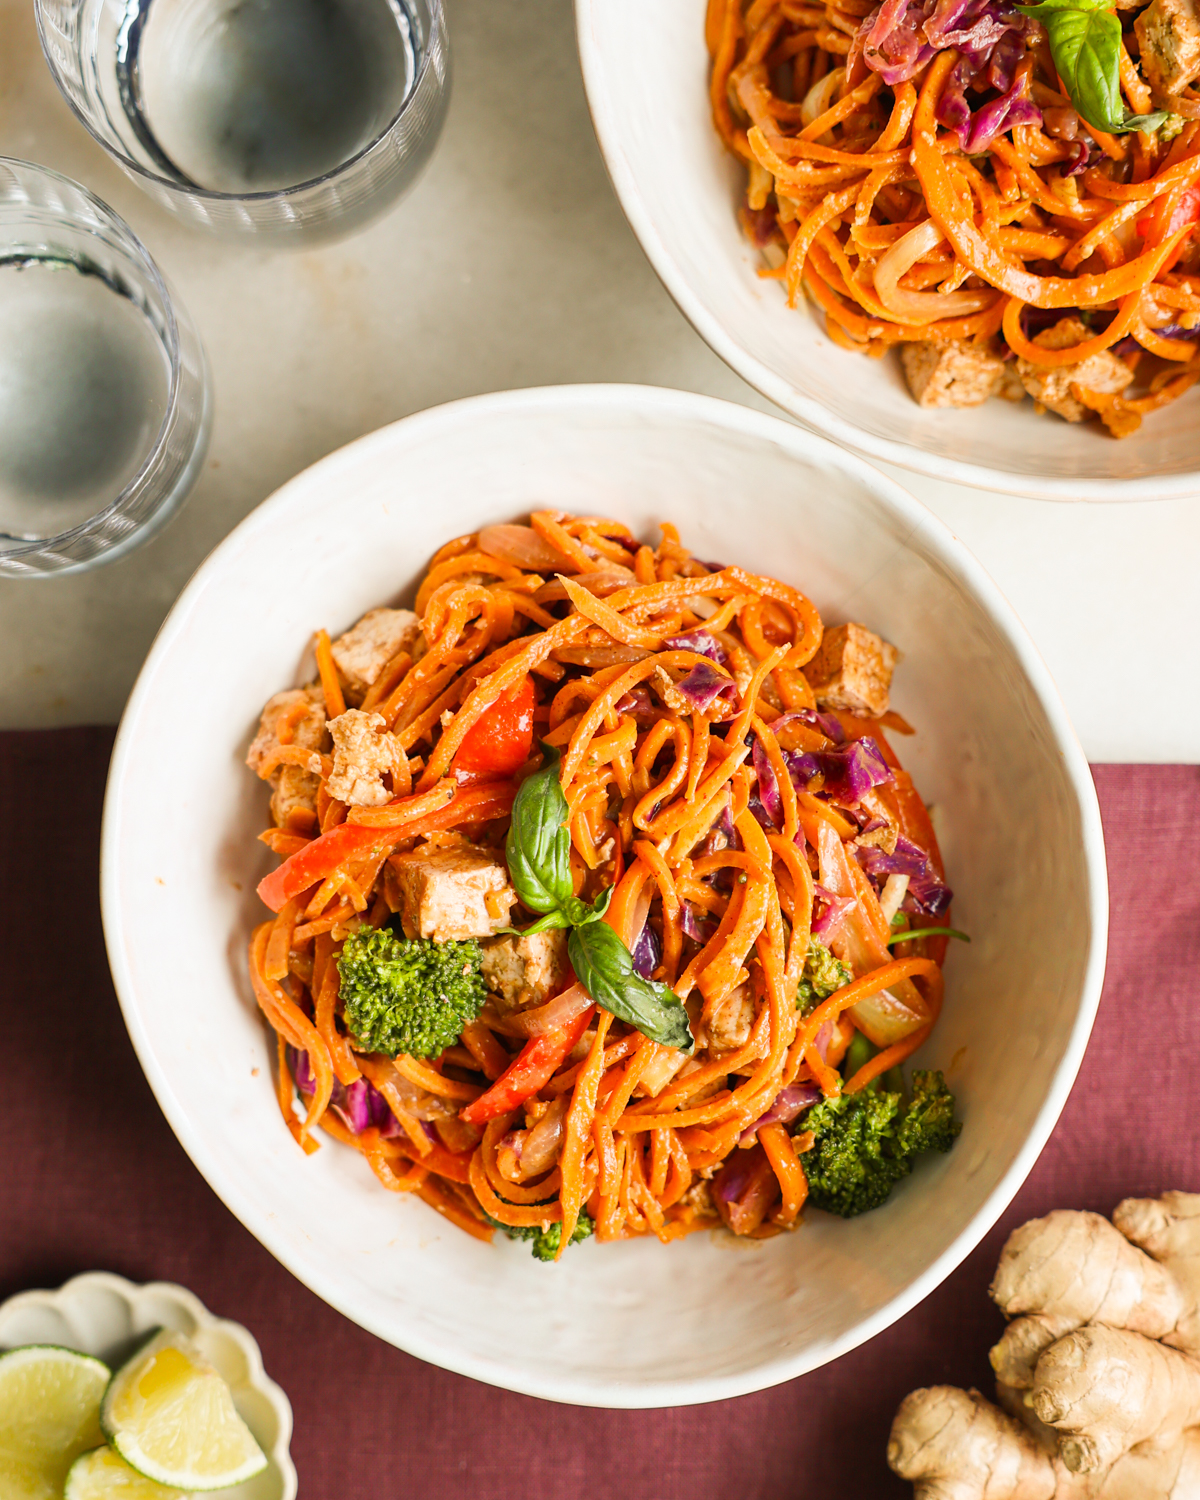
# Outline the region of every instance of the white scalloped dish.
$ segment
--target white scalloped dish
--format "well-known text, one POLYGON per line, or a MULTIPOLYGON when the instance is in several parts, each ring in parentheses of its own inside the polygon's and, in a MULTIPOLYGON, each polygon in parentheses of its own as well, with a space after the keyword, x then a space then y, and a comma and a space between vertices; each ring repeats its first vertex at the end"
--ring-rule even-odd
POLYGON ((120 1364, 147 1333, 162 1326, 185 1334, 201 1351, 231 1388, 236 1408, 268 1456, 268 1468, 247 1482, 215 1493, 223 1500, 295 1500, 299 1482, 289 1452, 293 1414, 286 1394, 266 1375, 257 1343, 244 1326, 212 1316, 195 1295, 176 1284, 156 1283, 139 1286, 111 1273, 95 1272, 77 1276, 56 1291, 34 1290, 16 1295, 0 1305, 0 1350, 31 1344, 53 1344, 96 1356, 113 1367, 120 1364))

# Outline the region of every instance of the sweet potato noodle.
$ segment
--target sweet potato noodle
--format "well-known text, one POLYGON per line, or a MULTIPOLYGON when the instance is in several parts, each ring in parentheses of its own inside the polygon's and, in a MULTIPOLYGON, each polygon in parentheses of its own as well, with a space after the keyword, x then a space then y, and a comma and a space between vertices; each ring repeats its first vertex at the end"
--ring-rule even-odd
POLYGON ((723 141, 749 171, 741 222, 766 262, 760 274, 784 281, 791 306, 806 292, 837 345, 877 357, 900 345, 912 393, 926 406, 974 406, 992 394, 1035 400, 1073 421, 1096 413, 1117 438, 1135 431, 1144 416, 1182 395, 1200 377, 1200 248, 1192 234, 1200 217, 1200 107, 1185 90, 1165 96, 1157 85, 1166 63, 1139 66, 1139 38, 1161 0, 1121 9, 1120 86, 1131 110, 1140 114, 1155 105, 1173 111, 1162 128, 1115 135, 1093 128, 1074 107, 1057 73, 1044 26, 1003 0, 708 0, 712 117, 723 141))
MULTIPOLYGON (((929 814, 889 744, 884 727, 912 732, 886 705, 894 649, 860 625, 825 631, 815 606, 791 585, 692 557, 668 524, 654 549, 614 521, 538 511, 528 525, 498 525, 448 543, 431 560, 406 631, 368 665, 361 643, 403 612, 375 611, 338 642, 316 634, 318 681, 269 702, 250 762, 275 788, 273 825, 261 837, 284 861, 258 888, 273 913, 254 933, 249 956, 254 992, 279 1041, 278 1099, 285 1123, 305 1152, 317 1150, 316 1127, 361 1153, 388 1190, 414 1193, 465 1231, 485 1241, 500 1226, 564 1226, 564 1240, 586 1210, 601 1241, 653 1234, 664 1242, 722 1222, 739 1233, 766 1237, 796 1226, 805 1200, 804 1135, 789 1132, 804 1108, 844 1087, 838 1069, 858 1031, 878 1049, 844 1085, 856 1092, 912 1053, 928 1037, 941 1009, 944 937, 896 938, 947 918, 950 896, 929 814), (550 984, 491 993, 455 1043, 428 1058, 367 1052, 347 1024, 338 955, 365 930, 413 923, 404 883, 430 859, 492 860, 499 884, 515 878, 504 853, 517 789, 556 755, 569 832, 569 886, 585 903, 612 890, 604 920, 624 942, 639 973, 662 982, 684 1003, 695 1048, 667 1047, 596 1004, 567 964, 550 984), (835 639, 852 640, 875 703, 836 708, 846 677, 829 658, 835 639), (813 952, 841 961, 825 990, 801 989, 813 952), (371 731, 373 762, 346 752, 348 726, 371 731), (519 702, 531 711, 525 742, 498 710, 519 702)), ((510 892, 482 918, 497 933, 535 920, 510 892)))

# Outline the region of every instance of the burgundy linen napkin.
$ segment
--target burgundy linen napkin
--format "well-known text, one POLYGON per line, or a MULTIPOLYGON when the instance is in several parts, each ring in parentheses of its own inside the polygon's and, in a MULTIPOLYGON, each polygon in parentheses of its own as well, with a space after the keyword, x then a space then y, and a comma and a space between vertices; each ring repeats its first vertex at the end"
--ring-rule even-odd
POLYGON ((294 1448, 304 1500, 697 1500, 867 1500, 910 1493, 885 1470, 884 1447, 894 1408, 911 1387, 938 1382, 990 1386, 986 1352, 1002 1324, 985 1293, 1002 1239, 1013 1225, 1058 1205, 1109 1211, 1122 1196, 1200 1186, 1194 1122, 1200 1025, 1200 768, 1097 766, 1112 891, 1112 929, 1105 997, 1081 1075, 1051 1142, 1004 1220, 939 1290, 885 1334, 824 1370, 759 1395, 704 1407, 627 1414, 568 1408, 503 1393, 419 1363, 352 1325, 305 1290, 237 1223, 197 1174, 161 1117, 129 1044, 109 979, 96 896, 100 804, 113 732, 105 729, 0 733, 0 1080, 0 1299, 26 1287, 50 1287, 85 1269, 108 1268, 136 1280, 167 1279, 192 1287, 214 1312, 247 1323, 296 1409, 294 1448))

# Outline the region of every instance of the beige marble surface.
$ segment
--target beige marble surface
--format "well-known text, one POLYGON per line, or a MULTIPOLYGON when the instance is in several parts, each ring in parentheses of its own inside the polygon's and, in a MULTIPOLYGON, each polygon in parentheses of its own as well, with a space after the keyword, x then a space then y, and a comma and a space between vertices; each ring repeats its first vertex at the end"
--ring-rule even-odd
MULTIPOLYGON (((432 165, 413 193, 382 221, 344 244, 298 253, 265 253, 209 240, 179 228, 115 168, 72 116, 52 83, 38 48, 30 0, 0 0, 0 153, 35 160, 82 181, 128 219, 162 265, 200 328, 215 373, 216 421, 206 472, 185 509, 161 535, 128 559, 79 577, 36 583, 0 580, 0 727, 115 721, 158 625, 190 573, 236 522, 294 472, 365 432, 421 408, 477 392, 547 383, 626 380, 687 388, 770 409, 695 336, 650 271, 612 193, 592 133, 578 72, 570 0, 448 0, 456 80, 447 128, 432 165)), ((1179 657, 1200 631, 1200 500, 1135 506, 1068 507, 983 494, 895 472, 896 476, 942 516, 981 558, 1021 614, 1054 672, 1091 759, 1200 761, 1200 695, 1178 692, 1179 657), (1134 693, 1142 706, 1132 713, 1117 701, 1134 693)))

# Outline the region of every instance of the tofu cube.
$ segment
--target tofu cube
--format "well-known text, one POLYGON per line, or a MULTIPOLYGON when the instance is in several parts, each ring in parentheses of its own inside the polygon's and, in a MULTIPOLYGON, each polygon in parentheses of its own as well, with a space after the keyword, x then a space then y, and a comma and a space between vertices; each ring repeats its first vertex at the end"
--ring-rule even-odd
MULTIPOLYGON (((1134 380, 1134 372, 1108 349, 1076 363, 1059 366, 1043 366, 1022 358, 1018 360, 1018 369, 1025 389, 1037 401, 1069 422, 1079 422, 1089 415, 1089 409, 1071 393, 1071 384, 1102 394, 1118 394, 1134 380)), ((1091 337, 1092 333, 1080 319, 1068 316, 1036 336, 1032 342, 1047 349, 1056 350, 1074 347, 1091 337)))
POLYGON ((488 937, 509 923, 509 912, 516 899, 502 858, 488 850, 468 846, 403 857, 393 862, 396 888, 400 899, 399 913, 405 934, 410 938, 421 937, 439 942, 488 937))
POLYGON ((969 340, 922 340, 901 345, 901 360, 910 391, 919 406, 927 409, 973 407, 983 403, 997 390, 1003 373, 1004 361, 985 346, 969 340))
POLYGON ((1142 71, 1152 90, 1161 96, 1177 93, 1200 76, 1200 20, 1194 0, 1152 0, 1135 21, 1135 30, 1140 46, 1142 71))
POLYGON ((355 625, 331 644, 333 658, 351 688, 361 692, 373 685, 388 662, 402 650, 411 650, 421 630, 420 619, 410 610, 380 608, 368 612, 355 625))
POLYGON ((707 1028, 710 1054, 736 1050, 748 1041, 755 1017, 755 1006, 750 984, 742 984, 735 987, 714 1009, 707 1021, 707 1028))
POLYGON ((566 931, 558 929, 521 937, 506 935, 489 940, 483 947, 482 973, 488 990, 498 997, 504 1009, 540 1004, 561 989, 568 970, 566 931))
POLYGON ((386 729, 386 721, 380 714, 349 709, 328 723, 333 742, 333 767, 327 783, 328 794, 351 806, 377 807, 387 804, 392 794, 383 784, 382 775, 393 770, 399 751, 394 738, 386 729))
POLYGON ((288 825, 294 813, 302 814, 306 822, 315 820, 317 795, 320 784, 319 776, 299 766, 285 764, 272 779, 274 788, 270 802, 270 810, 275 824, 282 828, 288 825))
POLYGON ((878 718, 888 710, 890 683, 899 654, 896 648, 860 624, 851 623, 826 629, 817 655, 802 669, 820 706, 878 718))
POLYGON ((322 764, 320 753, 326 734, 326 717, 322 693, 318 687, 285 691, 274 695, 264 707, 259 728, 247 754, 246 764, 272 786, 271 813, 276 826, 287 826, 294 812, 303 814, 308 822, 314 814, 322 764), (280 730, 285 723, 290 725, 289 743, 311 753, 305 764, 273 764, 272 758, 281 745, 280 730))
MULTIPOLYGON (((280 728, 285 719, 291 723, 290 743, 309 750, 319 751, 324 737, 327 722, 320 689, 294 689, 275 694, 269 699, 262 712, 258 730, 247 754, 246 764, 262 777, 271 757, 280 745, 280 728)), ((271 779, 272 773, 268 768, 264 779, 271 779)), ((320 771, 320 760, 318 755, 315 770, 320 771)))

